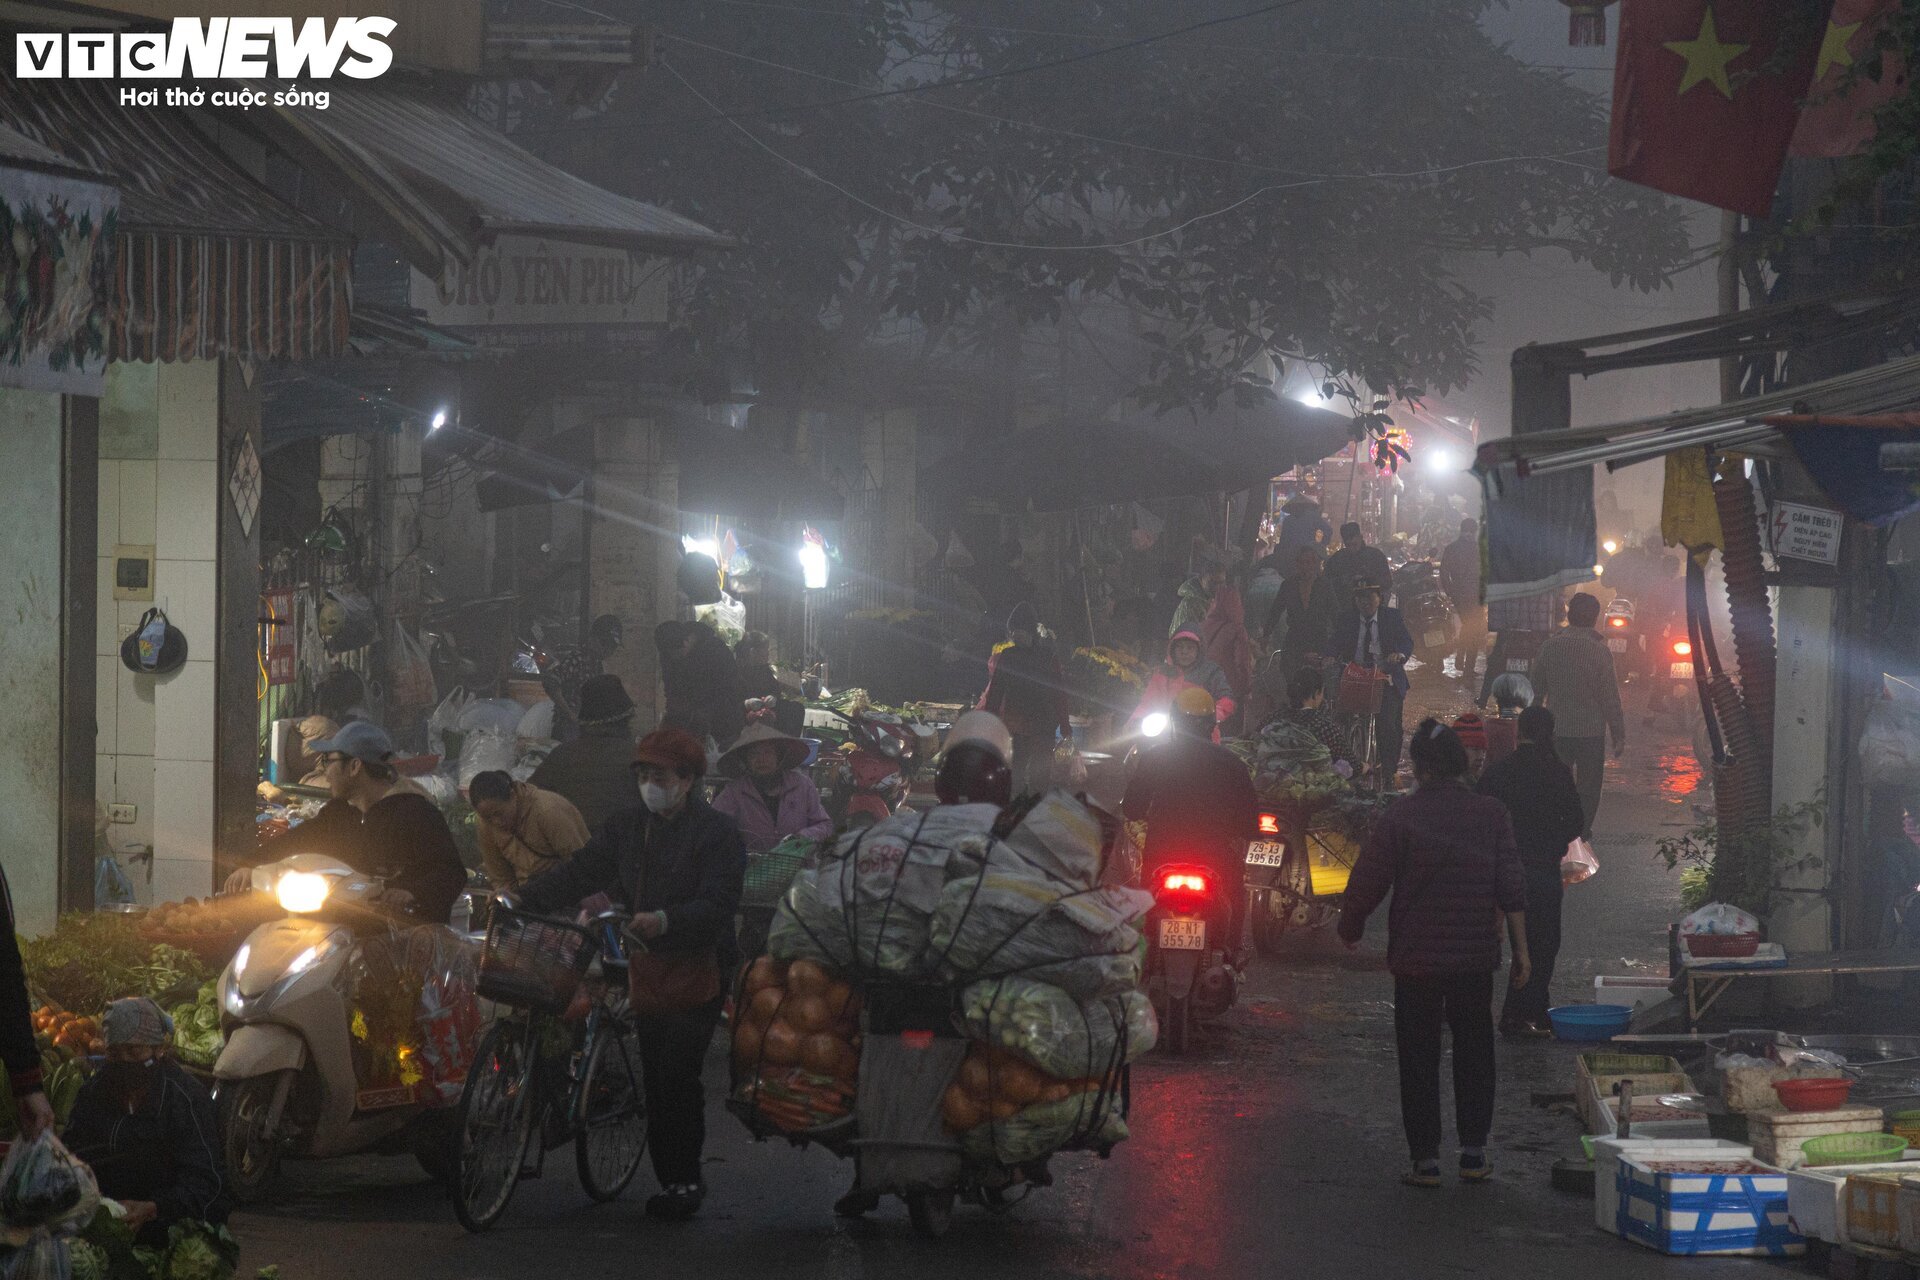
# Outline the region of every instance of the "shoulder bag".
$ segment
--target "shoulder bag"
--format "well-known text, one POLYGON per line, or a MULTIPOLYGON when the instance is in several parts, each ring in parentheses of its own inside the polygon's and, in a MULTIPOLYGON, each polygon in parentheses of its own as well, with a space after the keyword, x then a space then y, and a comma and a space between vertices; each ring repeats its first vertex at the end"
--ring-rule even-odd
MULTIPOLYGON (((635 1016, 658 1017, 691 1011, 718 999, 724 990, 717 947, 712 945, 687 952, 659 952, 647 950, 628 955, 629 1007, 635 1016)), ((632 893, 637 904, 643 891, 647 857, 651 849, 654 815, 646 814, 640 862, 632 893)))

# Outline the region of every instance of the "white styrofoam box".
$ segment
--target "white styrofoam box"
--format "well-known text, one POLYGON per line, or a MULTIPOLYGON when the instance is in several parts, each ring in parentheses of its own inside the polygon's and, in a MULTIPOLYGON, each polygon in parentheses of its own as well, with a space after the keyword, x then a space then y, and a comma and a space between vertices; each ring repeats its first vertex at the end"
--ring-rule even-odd
POLYGON ((1901 1164, 1871 1164, 1796 1168, 1788 1170, 1789 1220, 1794 1230, 1804 1236, 1838 1245, 1849 1244, 1846 1229, 1845 1186, 1849 1173, 1884 1172, 1901 1172, 1901 1164))
MULTIPOLYGON (((1711 1137, 1710 1123, 1705 1115, 1684 1116, 1677 1113, 1672 1120, 1651 1120, 1635 1119, 1630 1126, 1633 1135, 1654 1139, 1703 1139, 1711 1137)), ((1601 1097, 1596 1088, 1589 1084, 1588 1114, 1593 1118, 1589 1121, 1590 1131, 1603 1136, 1618 1133, 1619 1097, 1601 1097)), ((1643 1111, 1643 1100, 1656 1095, 1636 1094, 1635 1114, 1643 1111)), ((1660 1092, 1678 1092, 1691 1090, 1667 1089, 1660 1092)))
POLYGON ((1805 1253, 1804 1240, 1789 1228, 1787 1177, 1783 1171, 1761 1168, 1753 1172, 1726 1174, 1662 1169, 1658 1160, 1645 1163, 1631 1155, 1617 1163, 1618 1195, 1625 1201, 1626 1237, 1665 1254, 1685 1256, 1787 1256, 1805 1253))
POLYGON ((1920 1178, 1909 1173, 1902 1177, 1896 1197, 1895 1205, 1899 1247, 1905 1252, 1920 1251, 1920 1178))
POLYGON ((1880 1108, 1855 1106, 1816 1112, 1792 1112, 1783 1110, 1748 1113, 1749 1137, 1755 1148, 1757 1158, 1781 1168, 1792 1168, 1803 1162, 1803 1145, 1808 1138, 1841 1134, 1881 1132, 1885 1114, 1880 1108))
MULTIPOLYGON (((1618 1095, 1613 1091, 1618 1081, 1633 1080, 1636 1102, 1635 1112, 1643 1111, 1645 1100, 1668 1094, 1699 1092, 1690 1077, 1680 1071, 1646 1072, 1637 1075, 1619 1074, 1594 1076, 1586 1074, 1583 1061, 1576 1079, 1576 1110, 1588 1133, 1612 1135, 1618 1130, 1618 1095)), ((1671 1121, 1635 1121, 1635 1130, 1646 1124, 1661 1126, 1680 1122, 1702 1131, 1696 1133, 1656 1127, 1646 1136, 1706 1137, 1704 1118, 1698 1122, 1677 1120, 1671 1121)))
POLYGON ((1749 1146, 1721 1139, 1680 1139, 1596 1137, 1593 1141, 1595 1168, 1595 1224, 1601 1229, 1617 1235, 1618 1196, 1616 1182, 1619 1164, 1623 1155, 1642 1160, 1663 1158, 1716 1160, 1751 1159, 1753 1154, 1749 1146))
POLYGON ((1594 980, 1595 1003, 1627 1005, 1635 1009, 1660 1002, 1669 995, 1670 979, 1654 976, 1626 975, 1597 975, 1594 980))
POLYGON ((1899 1232, 1897 1211, 1900 1174, 1883 1172, 1862 1174, 1855 1168, 1847 1179, 1844 1191, 1846 1229, 1850 1244, 1892 1249, 1899 1247, 1899 1232))

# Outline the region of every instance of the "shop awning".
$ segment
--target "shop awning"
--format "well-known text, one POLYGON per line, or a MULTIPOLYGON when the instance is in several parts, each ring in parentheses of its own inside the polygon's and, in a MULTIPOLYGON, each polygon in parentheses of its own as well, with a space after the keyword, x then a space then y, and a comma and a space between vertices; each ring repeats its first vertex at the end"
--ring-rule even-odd
POLYGON ((326 112, 291 106, 249 114, 295 155, 334 174, 382 222, 415 267, 437 276, 448 260, 468 261, 475 246, 501 234, 527 235, 669 254, 728 247, 734 242, 686 217, 606 190, 542 160, 479 121, 459 103, 421 88, 334 81, 330 106, 326 112))
POLYGON ((116 82, 101 80, 0 80, 0 117, 28 140, 109 177, 119 191, 118 251, 110 308, 109 358, 134 361, 168 361, 231 355, 260 359, 329 357, 346 350, 351 302, 351 241, 282 202, 213 147, 178 109, 121 106, 116 82))
POLYGON ((1297 466, 1311 465, 1346 448, 1351 439, 1349 419, 1335 413, 1285 400, 1249 409, 1224 408, 1211 414, 1172 414, 1149 423, 1071 417, 997 441, 987 451, 972 450, 922 470, 920 483, 929 490, 955 499, 989 501, 1008 509, 1060 511, 1125 502, 1232 492, 1255 488, 1297 466))
MULTIPOLYGON (((733 431, 684 426, 674 433, 672 449, 679 466, 678 510, 709 515, 818 522, 842 519, 845 497, 787 453, 761 446, 733 431)), ((503 453, 476 488, 482 511, 578 498, 593 467, 594 434, 592 428, 577 428, 531 446, 503 445, 503 453)))

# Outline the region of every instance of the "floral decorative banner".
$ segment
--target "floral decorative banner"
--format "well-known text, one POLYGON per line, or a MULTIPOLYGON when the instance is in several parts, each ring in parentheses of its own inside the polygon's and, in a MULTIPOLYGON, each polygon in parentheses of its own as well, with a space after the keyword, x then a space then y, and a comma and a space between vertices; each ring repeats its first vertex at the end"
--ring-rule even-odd
POLYGON ((113 272, 119 194, 109 186, 0 166, 0 386, 94 396, 103 394, 109 330, 109 298, 113 272))

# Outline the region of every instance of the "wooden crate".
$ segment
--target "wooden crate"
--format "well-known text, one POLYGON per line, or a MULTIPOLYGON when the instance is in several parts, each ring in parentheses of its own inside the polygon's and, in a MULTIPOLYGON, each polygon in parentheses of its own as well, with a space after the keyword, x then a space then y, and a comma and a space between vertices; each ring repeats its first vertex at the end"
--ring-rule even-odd
POLYGON ((1838 1134, 1880 1132, 1884 1124, 1884 1112, 1878 1107, 1853 1106, 1818 1112, 1795 1112, 1780 1110, 1750 1113, 1748 1117, 1749 1135, 1757 1159, 1776 1167, 1791 1169, 1802 1161, 1802 1146, 1807 1138, 1838 1134))

